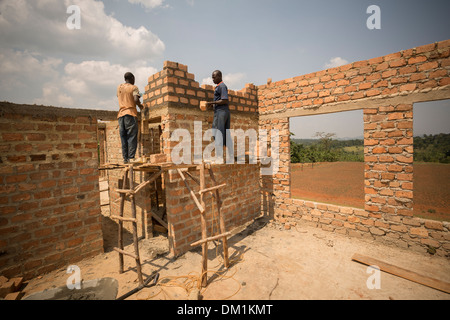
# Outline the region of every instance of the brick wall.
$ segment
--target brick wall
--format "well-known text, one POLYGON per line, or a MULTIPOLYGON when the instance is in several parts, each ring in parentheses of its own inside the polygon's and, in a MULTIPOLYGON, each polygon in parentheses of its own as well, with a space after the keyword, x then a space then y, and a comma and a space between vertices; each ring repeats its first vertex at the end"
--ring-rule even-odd
POLYGON ((8 277, 19 275, 29 278, 70 264, 86 257, 100 253, 104 249, 101 228, 98 177, 97 138, 97 122, 98 114, 106 115, 109 113, 91 111, 0 103, 0 169, 1 175, 0 216, 0 273, 8 277))
MULTIPOLYGON (((222 202, 221 212, 224 217, 227 232, 259 216, 261 212, 259 185, 259 169, 258 165, 242 164, 225 164, 213 166, 214 175, 218 184, 227 183, 226 187, 219 189, 222 202)), ((166 193, 171 251, 175 256, 192 249, 190 244, 201 239, 201 226, 200 213, 178 173, 174 170, 166 177, 166 193)), ((210 194, 206 194, 204 200, 206 207, 205 215, 207 223, 207 232, 208 236, 220 234, 217 213, 217 207, 210 194)), ((198 194, 199 188, 191 179, 187 178, 189 184, 192 190, 198 194)), ((206 183, 207 187, 213 186, 207 174, 206 183)), ((199 178, 198 171, 190 171, 194 177, 199 178)))
POLYGON ((285 134, 289 133, 289 117, 364 109, 365 177, 365 210, 294 199, 290 199, 290 173, 289 140, 281 140, 280 145, 280 163, 284 168, 274 177, 261 177, 264 212, 271 214, 289 227, 297 223, 308 223, 326 230, 359 237, 365 237, 424 252, 431 246, 436 249, 439 255, 448 255, 450 251, 450 222, 440 222, 412 217, 413 199, 413 103, 450 98, 450 40, 447 40, 371 59, 259 86, 258 91, 260 118, 260 128, 269 129, 277 125, 285 134))
MULTIPOLYGON (((343 111, 338 108, 332 108, 340 102, 360 101, 366 98, 384 98, 400 96, 405 96, 411 93, 425 93, 438 88, 443 88, 450 84, 450 77, 448 72, 450 64, 450 40, 449 40, 395 53, 382 57, 356 62, 342 66, 283 80, 258 87, 259 105, 259 111, 261 116, 276 113, 285 113, 294 109, 303 111, 304 115, 317 113, 319 107, 321 112, 332 112, 343 111)), ((358 107, 352 105, 351 107, 361 109, 362 105, 358 107)))

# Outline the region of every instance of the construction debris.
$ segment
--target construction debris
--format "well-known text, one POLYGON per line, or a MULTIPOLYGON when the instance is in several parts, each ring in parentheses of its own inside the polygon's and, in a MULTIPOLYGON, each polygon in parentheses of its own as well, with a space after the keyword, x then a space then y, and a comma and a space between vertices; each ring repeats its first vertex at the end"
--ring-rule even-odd
POLYGON ((11 300, 20 300, 24 295, 23 291, 22 293, 21 290, 22 284, 24 279, 20 277, 14 278, 9 279, 3 276, 0 276, 0 299, 11 300))

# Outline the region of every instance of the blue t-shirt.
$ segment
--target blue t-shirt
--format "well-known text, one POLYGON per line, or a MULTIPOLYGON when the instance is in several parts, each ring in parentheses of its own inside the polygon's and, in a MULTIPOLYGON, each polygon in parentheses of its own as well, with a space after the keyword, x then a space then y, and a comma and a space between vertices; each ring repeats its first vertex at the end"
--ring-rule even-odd
MULTIPOLYGON (((228 90, 226 85, 222 82, 216 87, 216 88, 214 92, 214 101, 224 100, 228 100, 228 90)), ((229 105, 227 104, 223 104, 225 105, 214 105, 214 110, 229 110, 229 105)))

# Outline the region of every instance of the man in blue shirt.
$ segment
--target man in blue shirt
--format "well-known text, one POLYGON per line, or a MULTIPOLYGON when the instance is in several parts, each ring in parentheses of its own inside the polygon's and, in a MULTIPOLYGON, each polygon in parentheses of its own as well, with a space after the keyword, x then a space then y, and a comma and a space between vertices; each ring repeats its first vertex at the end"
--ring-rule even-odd
POLYGON ((216 144, 216 154, 219 159, 228 151, 229 160, 230 159, 234 160, 233 153, 234 155, 233 148, 230 132, 229 133, 230 125, 230 115, 228 94, 228 90, 222 79, 222 72, 216 69, 212 74, 213 81, 216 85, 214 93, 214 102, 207 102, 207 107, 213 107, 214 111, 214 115, 212 127, 214 137, 216 144), (227 147, 227 136, 231 145, 227 147), (223 146, 223 152, 221 151, 223 146))

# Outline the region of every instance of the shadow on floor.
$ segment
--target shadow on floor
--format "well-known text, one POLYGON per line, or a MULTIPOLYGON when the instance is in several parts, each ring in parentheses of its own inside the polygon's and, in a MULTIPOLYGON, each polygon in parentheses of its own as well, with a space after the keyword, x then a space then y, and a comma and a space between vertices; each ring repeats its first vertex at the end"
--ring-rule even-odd
MULTIPOLYGON (((118 247, 118 223, 106 216, 102 216, 102 226, 104 245, 104 251, 105 253, 113 251, 113 247, 118 247)), ((125 247, 133 243, 133 234, 124 228, 123 231, 123 243, 125 247)))

